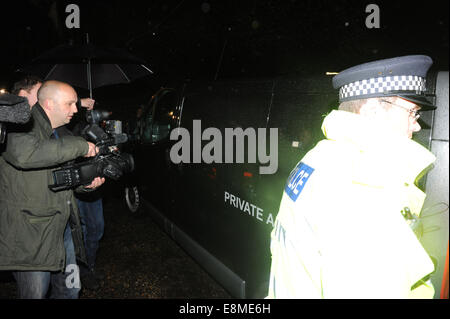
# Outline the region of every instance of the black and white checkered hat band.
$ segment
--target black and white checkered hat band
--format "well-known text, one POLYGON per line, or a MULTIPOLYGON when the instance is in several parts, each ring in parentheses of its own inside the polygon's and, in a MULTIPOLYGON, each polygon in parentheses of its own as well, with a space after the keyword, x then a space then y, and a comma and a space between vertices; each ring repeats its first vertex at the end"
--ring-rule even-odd
POLYGON ((374 78, 353 82, 342 86, 339 91, 339 99, 342 101, 359 98, 372 97, 376 96, 378 93, 381 96, 391 91, 408 91, 420 93, 426 90, 425 84, 426 80, 423 77, 408 75, 402 76, 391 76, 374 78))

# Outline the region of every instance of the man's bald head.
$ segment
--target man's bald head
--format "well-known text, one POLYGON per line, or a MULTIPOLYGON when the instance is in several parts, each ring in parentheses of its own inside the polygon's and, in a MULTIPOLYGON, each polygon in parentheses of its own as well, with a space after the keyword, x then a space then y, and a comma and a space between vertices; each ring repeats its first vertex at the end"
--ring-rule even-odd
POLYGON ((37 96, 39 102, 49 118, 53 128, 55 128, 69 123, 74 113, 77 112, 76 104, 77 100, 77 95, 74 89, 68 84, 63 82, 51 80, 44 82, 38 91, 37 96))
POLYGON ((41 87, 39 89, 37 93, 37 98, 41 105, 45 102, 44 101, 49 99, 54 100, 60 98, 61 92, 65 91, 74 92, 76 91, 68 84, 63 82, 52 80, 43 83, 41 87))

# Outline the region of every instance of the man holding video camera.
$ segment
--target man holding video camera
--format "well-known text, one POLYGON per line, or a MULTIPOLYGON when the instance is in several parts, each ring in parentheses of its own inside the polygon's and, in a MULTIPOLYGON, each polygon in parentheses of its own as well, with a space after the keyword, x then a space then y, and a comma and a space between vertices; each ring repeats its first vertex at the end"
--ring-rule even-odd
MULTIPOLYGON (((52 171, 63 163, 82 156, 89 157, 95 156, 98 151, 95 145, 79 137, 72 136, 64 127, 72 118, 76 111, 77 94, 74 89, 66 83, 55 81, 47 81, 38 89, 38 103, 32 107, 32 129, 25 133, 9 133, 4 153, 0 159, 0 270, 13 270, 17 282, 19 298, 45 298, 51 284, 51 298, 77 298, 80 289, 78 268, 76 266, 76 255, 82 251, 82 240, 79 246, 71 238, 82 238, 69 227, 68 221, 80 224, 72 189, 54 192, 47 187, 53 182, 52 171)), ((95 189, 104 183, 104 178, 97 177, 84 190, 95 189)))

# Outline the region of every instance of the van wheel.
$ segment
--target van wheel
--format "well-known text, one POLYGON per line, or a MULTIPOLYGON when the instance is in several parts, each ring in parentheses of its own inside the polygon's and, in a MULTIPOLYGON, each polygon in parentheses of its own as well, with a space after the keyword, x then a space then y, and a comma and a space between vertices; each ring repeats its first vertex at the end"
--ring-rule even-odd
POLYGON ((125 187, 125 200, 128 208, 130 212, 135 213, 139 210, 140 206, 140 198, 138 188, 137 186, 128 186, 130 187, 125 187))

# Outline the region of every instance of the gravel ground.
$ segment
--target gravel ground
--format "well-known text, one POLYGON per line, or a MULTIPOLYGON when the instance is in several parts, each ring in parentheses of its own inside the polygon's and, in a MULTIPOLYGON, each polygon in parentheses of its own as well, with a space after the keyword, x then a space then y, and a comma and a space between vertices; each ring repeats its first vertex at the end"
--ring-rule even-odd
MULTIPOLYGON (((97 259, 97 270, 104 273, 105 279, 101 281, 99 290, 82 289, 80 298, 87 299, 119 298, 124 299, 150 298, 155 299, 180 298, 230 298, 229 294, 216 282, 187 254, 156 225, 145 211, 134 216, 125 209, 125 205, 122 200, 106 197, 104 201, 105 231, 104 236, 100 243, 97 259)), ((9 272, 0 272, 0 299, 14 299, 16 295, 16 286, 14 280, 9 272)))

